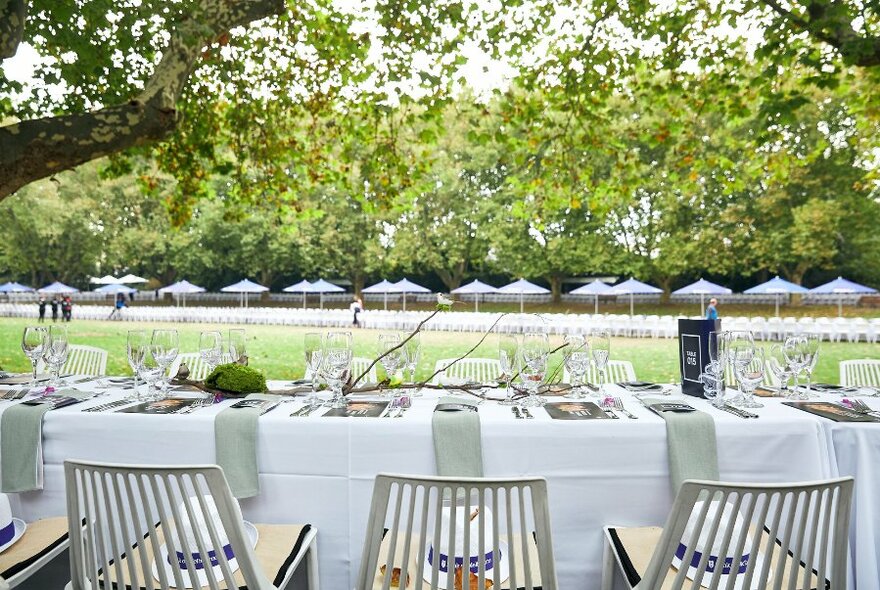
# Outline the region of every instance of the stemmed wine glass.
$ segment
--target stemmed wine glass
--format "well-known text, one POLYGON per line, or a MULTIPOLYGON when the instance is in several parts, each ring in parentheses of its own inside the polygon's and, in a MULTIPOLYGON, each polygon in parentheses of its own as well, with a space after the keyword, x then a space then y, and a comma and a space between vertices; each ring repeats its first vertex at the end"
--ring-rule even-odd
POLYGON ((162 367, 161 392, 161 397, 165 398, 167 395, 169 382, 172 376, 167 374, 169 368, 177 358, 179 350, 179 336, 177 330, 171 329, 155 329, 152 334, 151 345, 151 352, 156 362, 162 367))
POLYGON ((23 331, 21 346, 22 350, 32 364, 32 380, 29 387, 34 389, 37 385, 37 367, 39 359, 43 356, 44 351, 48 337, 48 333, 44 327, 28 326, 23 331))
MULTIPOLYGON (((726 358, 725 363, 730 365, 735 380, 739 380, 736 373, 737 364, 750 364, 754 355, 755 347, 754 336, 752 332, 748 331, 730 331, 725 333, 723 340, 724 354, 726 358)), ((729 401, 734 404, 740 404, 744 402, 743 394, 739 393, 735 397, 729 401)))
POLYGON ((164 381, 163 377, 167 368, 158 361, 162 356, 161 347, 151 344, 146 344, 143 346, 144 354, 137 370, 140 377, 147 384, 147 391, 144 397, 145 401, 157 400, 162 398, 160 387, 156 385, 160 380, 164 381))
POLYGON ((133 392, 128 399, 138 399, 138 381, 140 370, 147 352, 148 344, 145 330, 132 330, 128 331, 126 349, 128 362, 134 374, 133 392))
MULTIPOLYGON (((411 336, 404 344, 403 348, 405 359, 404 365, 405 369, 409 371, 410 375, 410 382, 415 384, 415 374, 421 353, 420 333, 415 331, 411 336)), ((417 397, 422 395, 421 390, 414 390, 411 396, 417 397)))
POLYGON ((821 337, 817 334, 808 333, 801 336, 801 345, 805 361, 803 369, 807 378, 807 382, 805 394, 807 398, 812 397, 812 375, 818 360, 821 337))
POLYGON ((230 329, 228 335, 228 344, 230 359, 230 363, 238 363, 242 358, 246 356, 246 333, 244 329, 230 329))
POLYGON ((321 333, 311 332, 304 335, 304 349, 306 369, 311 381, 311 393, 304 401, 311 406, 316 405, 318 400, 317 393, 319 374, 322 363, 322 337, 321 333))
POLYGON ((513 392, 511 386, 511 382, 518 369, 519 343, 517 336, 513 334, 498 334, 499 365, 506 382, 506 392, 505 399, 500 402, 501 405, 514 405, 517 403, 513 399, 513 392))
POLYGON ((572 387, 571 391, 563 397, 571 399, 583 399, 584 380, 591 361, 589 348, 589 344, 586 338, 580 335, 566 335, 563 342, 566 344, 564 362, 565 366, 569 373, 572 387))
POLYGON ((204 331, 200 333, 199 350, 200 356, 202 360, 208 367, 208 374, 212 373, 222 360, 222 334, 218 331, 204 331))
POLYGON ((545 379, 549 350, 549 340, 546 333, 527 333, 523 336, 523 340, 520 350, 522 365, 520 373, 522 384, 528 393, 528 397, 519 404, 528 407, 541 406, 546 402, 536 394, 545 379))
POLYGON ((791 378, 794 371, 783 349, 783 345, 778 343, 771 346, 767 355, 767 363, 770 370, 780 383, 779 395, 785 398, 791 397, 792 393, 788 386, 788 382, 791 378))
MULTIPOLYGON (((406 361, 404 351, 402 347, 400 347, 401 341, 400 335, 396 333, 389 333, 385 334, 380 334, 378 338, 378 351, 381 356, 380 363, 384 367, 388 381, 393 381, 400 367, 404 365, 406 361)), ((393 390, 388 391, 393 396, 393 390)))
POLYGON ((350 372, 352 359, 352 332, 329 332, 324 335, 322 351, 322 370, 331 388, 332 397, 326 404, 332 408, 343 408, 347 407, 347 401, 342 395, 343 384, 348 380, 350 372))
POLYGON ((758 347, 749 351, 742 346, 734 351, 734 368, 736 377, 739 382, 742 393, 742 400, 736 404, 744 408, 760 408, 765 406, 754 400, 754 389, 762 383, 765 375, 765 353, 763 348, 758 347))
POLYGON ((46 342, 43 353, 43 357, 50 370, 51 377, 50 386, 56 388, 59 386, 61 369, 67 360, 69 352, 68 336, 66 327, 53 325, 49 327, 46 342))
POLYGON ((786 338, 782 346, 782 351, 788 365, 791 367, 793 379, 793 389, 792 398, 799 399, 807 399, 804 393, 799 391, 799 383, 798 376, 808 362, 805 352, 805 347, 802 341, 804 339, 800 336, 791 336, 786 338))
POLYGON ((592 353, 593 361, 599 374, 599 394, 604 393, 607 377, 607 367, 610 356, 610 333, 608 330, 598 329, 592 331, 589 338, 589 347, 592 353))

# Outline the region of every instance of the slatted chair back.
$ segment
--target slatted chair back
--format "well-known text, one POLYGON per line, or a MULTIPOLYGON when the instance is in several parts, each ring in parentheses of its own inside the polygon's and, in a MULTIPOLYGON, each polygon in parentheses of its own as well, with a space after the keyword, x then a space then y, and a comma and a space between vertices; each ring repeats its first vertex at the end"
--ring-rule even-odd
POLYGON ((682 485, 639 588, 698 589, 703 584, 711 590, 734 588, 734 583, 741 583, 742 588, 773 588, 777 590, 795 590, 801 588, 825 588, 828 579, 832 588, 846 588, 848 535, 853 483, 850 477, 827 481, 802 484, 744 485, 688 480, 682 485), (724 556, 732 560, 726 576, 706 572, 712 556, 724 556), (693 581, 687 578, 689 567, 669 568, 677 554, 682 564, 690 564, 695 568, 693 581))
MULTIPOLYGON (((618 360, 609 360, 606 366, 606 374, 608 383, 618 383, 630 381, 636 381, 637 377, 633 366, 630 361, 618 360)), ((599 383, 599 373, 596 368, 595 363, 591 363, 587 373, 587 382, 597 384, 599 383)), ((566 380, 567 375, 564 375, 564 380, 566 380)))
POLYGON ((62 370, 62 373, 87 376, 102 376, 106 374, 106 368, 108 353, 106 350, 92 346, 71 344, 68 347, 68 358, 62 370))
POLYGON ((558 588, 553 556, 546 482, 543 478, 505 479, 426 477, 381 474, 376 477, 365 542, 356 586, 357 590, 389 590, 397 579, 401 588, 483 590, 487 587, 554 590, 558 588))
POLYGON ((194 352, 188 353, 180 353, 170 367, 169 373, 172 377, 178 374, 181 365, 185 363, 189 371, 188 379, 192 380, 201 381, 205 379, 209 373, 209 366, 202 358, 200 353, 194 352))
POLYGON ((218 466, 159 467, 110 465, 84 462, 66 461, 65 466, 68 523, 70 532, 70 565, 72 590, 96 590, 100 588, 186 588, 237 588, 242 584, 254 590, 269 590, 272 586, 258 565, 237 504, 230 491, 222 471, 218 466), (237 561, 239 572, 234 572, 230 564, 231 555, 237 561), (196 563, 197 556, 211 556, 206 562, 196 563), (196 572, 202 570, 206 581, 202 584, 196 572), (212 498, 214 510, 209 503, 212 498))
POLYGON ((439 384, 457 381, 484 383, 496 382, 502 373, 499 359, 490 358, 465 358, 453 363, 454 358, 436 360, 434 371, 440 371, 432 380, 434 384, 439 384))
POLYGON ((844 386, 867 386, 880 387, 880 360, 862 359, 856 360, 840 361, 840 384, 844 386))

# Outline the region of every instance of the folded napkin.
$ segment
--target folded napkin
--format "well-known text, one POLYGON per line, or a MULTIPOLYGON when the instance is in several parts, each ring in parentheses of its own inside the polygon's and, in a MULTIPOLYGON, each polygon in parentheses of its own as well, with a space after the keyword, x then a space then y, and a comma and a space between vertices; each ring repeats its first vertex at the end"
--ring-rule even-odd
POLYGON ((473 400, 445 396, 438 401, 438 408, 445 404, 474 407, 473 411, 467 409, 447 411, 434 409, 432 420, 432 426, 437 474, 443 476, 470 477, 483 477, 480 419, 473 400))
MULTIPOLYGON (((719 477, 717 446, 714 418, 707 413, 696 410, 687 412, 664 411, 658 413, 666 422, 668 456, 670 476, 673 493, 677 493, 684 481, 688 479, 713 480, 717 481, 719 477)), ((642 402, 646 405, 670 403, 668 398, 649 398, 643 397, 642 402)))
MULTIPOLYGON (((260 491, 257 458, 257 430, 258 418, 266 410, 263 406, 237 408, 227 408, 216 415, 214 426, 215 436, 216 462, 223 470, 233 495, 237 498, 245 498, 258 495, 260 491)), ((274 401, 278 401, 278 395, 260 394, 249 394, 246 399, 274 401)))
MULTIPOLYGON (((53 408, 53 404, 26 405, 19 403, 7 407, 0 418, 0 475, 0 490, 4 493, 12 493, 43 489, 42 436, 42 428, 43 416, 53 408)), ((79 392, 72 390, 60 390, 53 395, 57 396, 67 396, 79 399, 87 399, 95 394, 79 392)))

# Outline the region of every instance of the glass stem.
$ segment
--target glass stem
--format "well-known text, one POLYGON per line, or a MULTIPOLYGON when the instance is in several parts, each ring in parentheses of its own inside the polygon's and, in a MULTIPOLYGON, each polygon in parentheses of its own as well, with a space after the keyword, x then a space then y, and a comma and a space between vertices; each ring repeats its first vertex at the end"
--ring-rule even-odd
POLYGON ((36 359, 31 359, 32 365, 32 369, 33 377, 31 387, 36 387, 37 381, 37 364, 38 364, 36 359))

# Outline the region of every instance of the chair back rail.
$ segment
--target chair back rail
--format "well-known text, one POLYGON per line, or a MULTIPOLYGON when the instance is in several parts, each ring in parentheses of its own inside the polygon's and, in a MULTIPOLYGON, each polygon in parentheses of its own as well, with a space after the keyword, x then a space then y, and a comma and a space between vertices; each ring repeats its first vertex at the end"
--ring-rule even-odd
POLYGON ((859 359, 857 360, 848 360, 840 362, 840 384, 844 386, 869 386, 880 387, 880 360, 866 359, 859 359))

